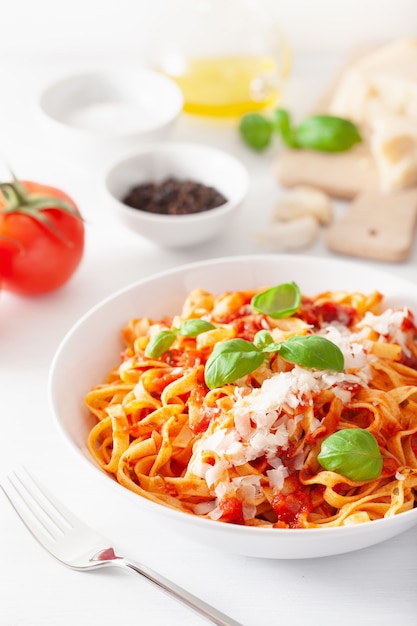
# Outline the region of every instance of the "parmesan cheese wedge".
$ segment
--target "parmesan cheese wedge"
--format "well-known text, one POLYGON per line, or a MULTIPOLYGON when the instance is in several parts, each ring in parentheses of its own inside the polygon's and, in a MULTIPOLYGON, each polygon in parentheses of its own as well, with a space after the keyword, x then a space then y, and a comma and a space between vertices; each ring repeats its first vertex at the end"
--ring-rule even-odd
POLYGON ((379 172, 381 187, 384 191, 391 191, 417 185, 417 121, 400 116, 390 116, 376 119, 372 124, 371 149, 379 172))
POLYGON ((417 38, 407 38, 395 41, 374 51, 348 67, 342 75, 329 106, 330 113, 351 119, 357 123, 367 124, 376 117, 382 115, 400 115, 411 118, 417 119, 417 38))

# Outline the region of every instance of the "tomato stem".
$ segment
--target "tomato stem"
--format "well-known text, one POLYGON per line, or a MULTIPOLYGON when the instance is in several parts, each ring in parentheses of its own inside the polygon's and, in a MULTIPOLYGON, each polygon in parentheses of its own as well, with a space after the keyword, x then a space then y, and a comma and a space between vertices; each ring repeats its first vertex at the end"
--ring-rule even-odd
POLYGON ((0 190, 4 198, 6 205, 1 211, 4 214, 21 214, 32 218, 45 227, 66 245, 71 248, 72 244, 52 222, 44 212, 45 209, 58 209, 65 212, 82 221, 81 217, 77 211, 71 203, 63 199, 52 197, 54 196, 30 194, 19 180, 14 177, 13 182, 0 183, 0 190))

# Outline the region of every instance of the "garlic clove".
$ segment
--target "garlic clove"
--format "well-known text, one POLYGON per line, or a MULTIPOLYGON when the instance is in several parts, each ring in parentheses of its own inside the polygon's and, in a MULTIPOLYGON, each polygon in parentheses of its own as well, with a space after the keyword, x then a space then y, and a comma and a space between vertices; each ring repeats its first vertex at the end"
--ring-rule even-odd
POLYGON ((317 219, 311 215, 306 215, 299 218, 288 221, 277 221, 270 224, 267 230, 257 232, 256 235, 258 240, 263 243, 272 245, 276 248, 283 251, 287 251, 305 248, 312 244, 317 237, 320 228, 317 219))
POLYGON ((306 216, 311 216, 318 220, 320 224, 326 225, 331 222, 333 215, 333 209, 330 197, 322 191, 312 186, 305 185, 301 185, 295 187, 287 192, 283 198, 279 200, 273 212, 273 220, 289 221, 306 216))

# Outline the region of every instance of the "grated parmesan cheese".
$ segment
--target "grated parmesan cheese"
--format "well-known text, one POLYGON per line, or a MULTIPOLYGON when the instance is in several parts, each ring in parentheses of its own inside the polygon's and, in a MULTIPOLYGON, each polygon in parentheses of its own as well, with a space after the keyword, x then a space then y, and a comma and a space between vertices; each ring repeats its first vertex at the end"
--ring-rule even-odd
POLYGON ((367 327, 377 333, 381 336, 387 338, 389 337, 393 342, 398 344, 406 355, 409 356, 410 352, 407 347, 405 334, 402 329, 402 325, 409 315, 409 311, 407 308, 396 310, 388 309, 378 316, 370 312, 366 313, 363 319, 359 322, 358 326, 363 328, 367 327))
POLYGON ((271 487, 281 490, 284 484, 284 480, 289 474, 288 469, 282 463, 275 468, 267 471, 266 473, 268 477, 271 487))
MULTIPOLYGON (((379 334, 381 341, 393 340, 407 352, 402 324, 408 315, 408 309, 396 310, 389 309, 379 316, 368 312, 353 332, 343 324, 336 322, 320 329, 319 334, 339 347, 344 356, 345 368, 343 372, 310 370, 294 364, 290 371, 269 372, 259 388, 247 387, 244 378, 236 382, 233 411, 234 426, 219 428, 213 432, 207 433, 196 443, 189 467, 194 474, 205 479, 209 488, 216 499, 214 508, 207 508, 208 514, 212 519, 218 519, 222 514, 218 502, 226 495, 238 495, 243 504, 244 519, 251 519, 256 514, 256 498, 262 488, 257 475, 241 476, 229 479, 228 470, 265 456, 270 466, 266 473, 271 489, 281 490, 289 473, 279 456, 279 449, 286 449, 297 426, 305 417, 303 407, 312 405, 315 395, 328 388, 347 405, 352 397, 351 385, 366 387, 372 375, 371 364, 375 357, 370 352, 369 334, 373 331, 379 334), (204 462, 208 455, 212 455, 215 464, 204 462)), ((321 421, 309 415, 308 429, 311 433, 321 426, 321 421)), ((302 451, 293 458, 293 467, 300 470, 304 461, 302 451)), ((403 476, 398 473, 397 480, 403 480, 403 476)))

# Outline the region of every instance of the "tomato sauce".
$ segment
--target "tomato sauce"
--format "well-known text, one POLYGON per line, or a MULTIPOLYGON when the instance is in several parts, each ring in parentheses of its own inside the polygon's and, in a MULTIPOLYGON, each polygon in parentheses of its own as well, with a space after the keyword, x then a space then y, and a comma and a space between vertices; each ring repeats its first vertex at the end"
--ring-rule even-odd
POLYGON ((204 384, 200 383, 191 390, 188 403, 190 414, 190 429, 195 434, 199 434, 206 431, 212 420, 220 415, 220 408, 217 406, 208 406, 204 405, 204 399, 209 389, 204 384))
POLYGON ((403 350, 400 362, 400 363, 412 369, 417 370, 417 357, 413 355, 405 355, 403 350))
POLYGON ((245 317, 239 318, 233 321, 233 326, 235 327, 237 336, 248 341, 253 341, 255 336, 259 331, 264 329, 268 327, 265 315, 251 315, 245 317))
POLYGON ((383 458, 382 476, 386 477, 390 477, 395 475, 398 469, 398 464, 396 460, 390 457, 383 458))
POLYGON ((194 367, 200 364, 205 361, 201 351, 194 349, 189 349, 183 350, 172 348, 163 354, 159 359, 164 362, 173 367, 181 367, 188 368, 194 367))
POLYGON ((220 415, 220 409, 217 407, 202 407, 199 420, 192 423, 190 427, 191 431, 195 434, 199 434, 206 431, 210 424, 212 420, 220 415))
POLYGON ((222 510, 221 521, 226 522, 237 524, 244 524, 243 509, 243 504, 237 497, 233 496, 226 496, 221 499, 219 503, 219 508, 222 510))
POLYGON ((304 527, 304 523, 306 518, 313 508, 309 494, 305 491, 303 487, 296 478, 292 476, 285 479, 284 486, 282 490, 275 493, 272 499, 271 506, 277 517, 277 526, 291 528, 300 528, 304 527))
POLYGON ((307 323, 315 327, 319 327, 326 323, 338 322, 348 327, 351 327, 357 316, 357 312, 355 308, 348 305, 332 302, 325 302, 321 304, 317 304, 311 299, 306 297, 302 297, 301 306, 297 316, 307 323))
POLYGON ((417 334, 417 330, 415 322, 414 314, 410 311, 408 311, 406 316, 403 321, 402 326, 402 330, 405 331, 409 331, 409 330, 413 331, 415 336, 417 334))

